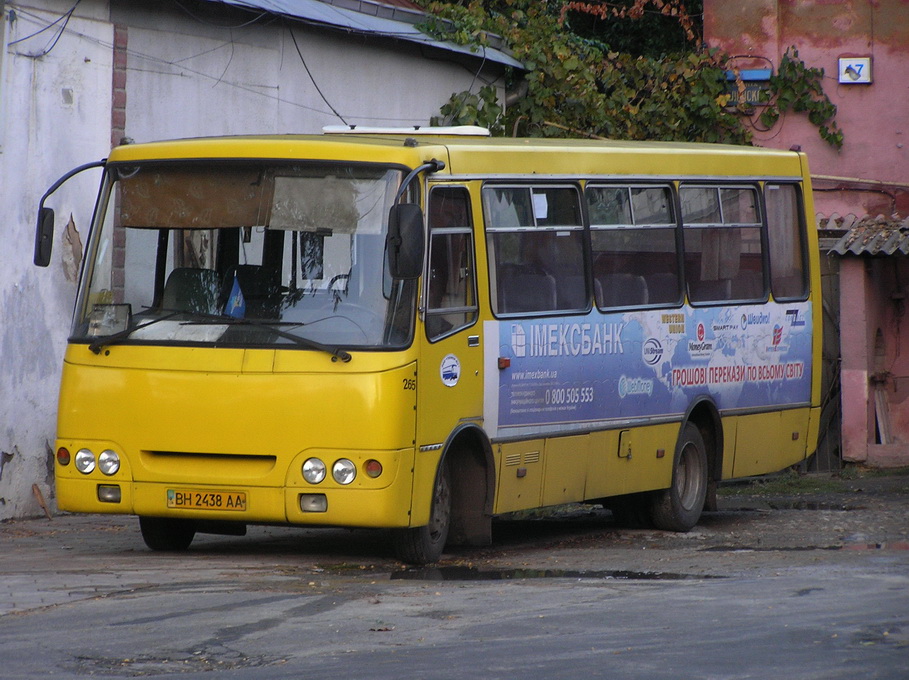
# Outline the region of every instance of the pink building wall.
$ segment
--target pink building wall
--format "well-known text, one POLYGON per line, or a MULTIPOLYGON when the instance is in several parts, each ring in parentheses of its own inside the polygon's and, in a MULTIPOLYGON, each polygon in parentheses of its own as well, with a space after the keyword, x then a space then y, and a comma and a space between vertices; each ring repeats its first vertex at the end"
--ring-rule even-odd
POLYGON ((812 175, 854 178, 862 182, 815 179, 815 208, 820 215, 872 215, 897 213, 902 217, 909 216, 909 2, 905 0, 749 0, 743 3, 726 0, 704 0, 704 31, 706 43, 736 57, 730 64, 743 68, 777 68, 788 47, 795 46, 807 66, 825 69, 824 91, 837 108, 836 121, 845 134, 845 143, 839 151, 825 142, 804 114, 790 114, 779 121, 766 131, 757 119, 761 106, 750 119, 757 145, 787 149, 797 144, 808 154, 812 175), (839 84, 839 57, 871 57, 872 84, 839 84))
MULTIPOLYGON (((824 69, 823 90, 837 108, 836 121, 844 134, 844 145, 838 150, 823 140, 804 114, 790 112, 768 130, 759 123, 760 106, 746 120, 752 126, 754 143, 763 146, 786 149, 797 146, 807 153, 813 178, 815 209, 819 217, 882 215, 902 219, 909 216, 909 0, 750 0, 746 2, 704 0, 704 41, 731 56, 727 68, 777 70, 784 53, 793 45, 807 66, 824 69), (870 57, 873 78, 870 84, 839 83, 839 57, 870 57)), ((842 435, 842 459, 880 466, 909 465, 909 321, 905 318, 909 301, 909 259, 901 252, 890 256, 843 255, 840 262, 839 302, 840 324, 842 435)))
POLYGON ((840 270, 842 289, 851 292, 841 297, 841 332, 842 428, 844 459, 878 466, 909 465, 909 343, 905 334, 909 331, 906 316, 909 299, 909 260, 904 257, 868 258, 843 257, 840 270))

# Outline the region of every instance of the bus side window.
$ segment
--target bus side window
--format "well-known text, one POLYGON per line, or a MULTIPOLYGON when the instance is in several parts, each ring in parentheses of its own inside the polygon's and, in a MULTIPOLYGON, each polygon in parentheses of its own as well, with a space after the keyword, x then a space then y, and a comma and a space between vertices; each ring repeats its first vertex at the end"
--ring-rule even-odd
POLYGON ((578 193, 576 187, 560 186, 487 186, 482 189, 490 266, 491 303, 496 314, 508 314, 562 311, 570 312, 588 310, 589 302, 584 263, 583 229, 578 193))
POLYGON ((476 300, 474 259, 469 194, 464 187, 435 187, 429 195, 429 268, 427 272, 425 326, 428 339, 436 339, 470 325, 476 321, 478 312, 476 300))
POLYGON ((793 184, 766 184, 765 189, 765 201, 767 216, 771 282, 771 291, 775 299, 805 299, 808 289, 806 273, 804 238, 804 226, 801 219, 799 188, 793 184))
POLYGON ((653 305, 676 305, 681 299, 675 225, 671 189, 667 186, 630 186, 618 185, 596 186, 592 185, 587 188, 586 196, 591 225, 591 240, 594 265, 593 272, 597 305, 605 308, 653 305))
POLYGON ((689 300, 694 303, 766 300, 761 224, 757 192, 753 187, 699 186, 683 186, 679 191, 682 211, 685 257, 685 270, 689 300))

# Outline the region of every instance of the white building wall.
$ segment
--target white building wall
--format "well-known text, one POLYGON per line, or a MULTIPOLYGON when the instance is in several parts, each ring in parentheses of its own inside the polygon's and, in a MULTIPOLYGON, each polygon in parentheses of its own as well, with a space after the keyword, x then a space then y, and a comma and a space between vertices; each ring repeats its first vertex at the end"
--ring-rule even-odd
POLYGON ((0 233, 0 408, 0 519, 42 513, 32 488, 34 484, 50 505, 52 501, 52 460, 58 383, 75 290, 80 249, 68 247, 66 224, 73 215, 76 229, 84 235, 100 176, 86 177, 63 188, 54 200, 58 225, 54 243, 53 264, 47 270, 33 266, 36 207, 44 190, 59 176, 76 165, 105 156, 110 143, 111 27, 105 19, 106 2, 83 2, 58 39, 54 29, 28 37, 64 14, 74 3, 66 2, 41 2, 41 8, 5 2, 3 9, 5 36, 0 85, 0 233))
POLYGON ((319 133, 324 125, 350 124, 391 126, 426 125, 453 93, 482 85, 465 66, 423 57, 416 46, 367 42, 299 24, 293 27, 296 47, 287 27, 279 23, 232 30, 203 26, 192 37, 179 30, 186 27, 179 20, 163 25, 158 17, 150 27, 129 26, 128 90, 126 135, 138 142, 164 138, 219 134, 285 133, 319 133))
POLYGON ((295 24, 296 43, 329 107, 317 91, 283 22, 229 28, 198 22, 181 13, 168 14, 155 3, 83 0, 68 21, 64 15, 74 6, 72 0, 27 0, 21 3, 1 2, 5 32, 0 72, 0 239, 0 494, 0 520, 41 514, 33 484, 53 508, 53 447, 60 372, 75 294, 77 273, 101 171, 93 170, 69 181, 46 203, 57 211, 52 264, 46 270, 32 265, 36 210, 41 195, 59 176, 78 165, 105 157, 110 149, 114 24, 128 26, 126 135, 140 142, 166 138, 227 134, 320 132, 322 125, 341 123, 332 106, 349 125, 426 125, 453 93, 486 84, 464 66, 424 56, 416 46, 370 40, 295 24))

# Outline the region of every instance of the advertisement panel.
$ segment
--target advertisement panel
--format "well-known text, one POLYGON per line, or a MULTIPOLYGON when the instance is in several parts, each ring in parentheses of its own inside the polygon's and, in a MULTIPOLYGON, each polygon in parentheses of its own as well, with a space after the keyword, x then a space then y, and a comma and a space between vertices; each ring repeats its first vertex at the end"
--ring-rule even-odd
POLYGON ((582 316, 486 321, 486 415, 487 427, 496 430, 682 414, 694 398, 708 394, 720 409, 758 409, 807 403, 810 399, 812 343, 811 302, 802 303, 638 311, 582 316))

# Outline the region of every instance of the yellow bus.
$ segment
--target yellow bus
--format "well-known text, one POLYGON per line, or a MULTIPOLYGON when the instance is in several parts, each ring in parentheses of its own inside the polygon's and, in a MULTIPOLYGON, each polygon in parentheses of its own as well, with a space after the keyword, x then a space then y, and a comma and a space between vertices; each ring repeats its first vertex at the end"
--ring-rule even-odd
MULTIPOLYGON (((405 130, 341 129, 318 135, 194 139, 118 146, 107 159, 78 168, 103 167, 103 178, 86 250, 60 389, 55 468, 58 506, 71 512, 137 514, 145 543, 154 550, 185 550, 198 532, 238 533, 251 523, 389 529, 400 560, 421 565, 439 560, 445 546, 489 544, 492 517, 521 510, 581 502, 604 504, 621 521, 644 522, 665 530, 688 531, 712 502, 718 481, 780 470, 805 459, 816 447, 820 409, 821 304, 816 236, 806 158, 801 153, 715 145, 492 138, 479 128, 405 130)), ((49 263, 54 211, 43 204, 65 177, 42 197, 36 236, 35 264, 49 263)))

